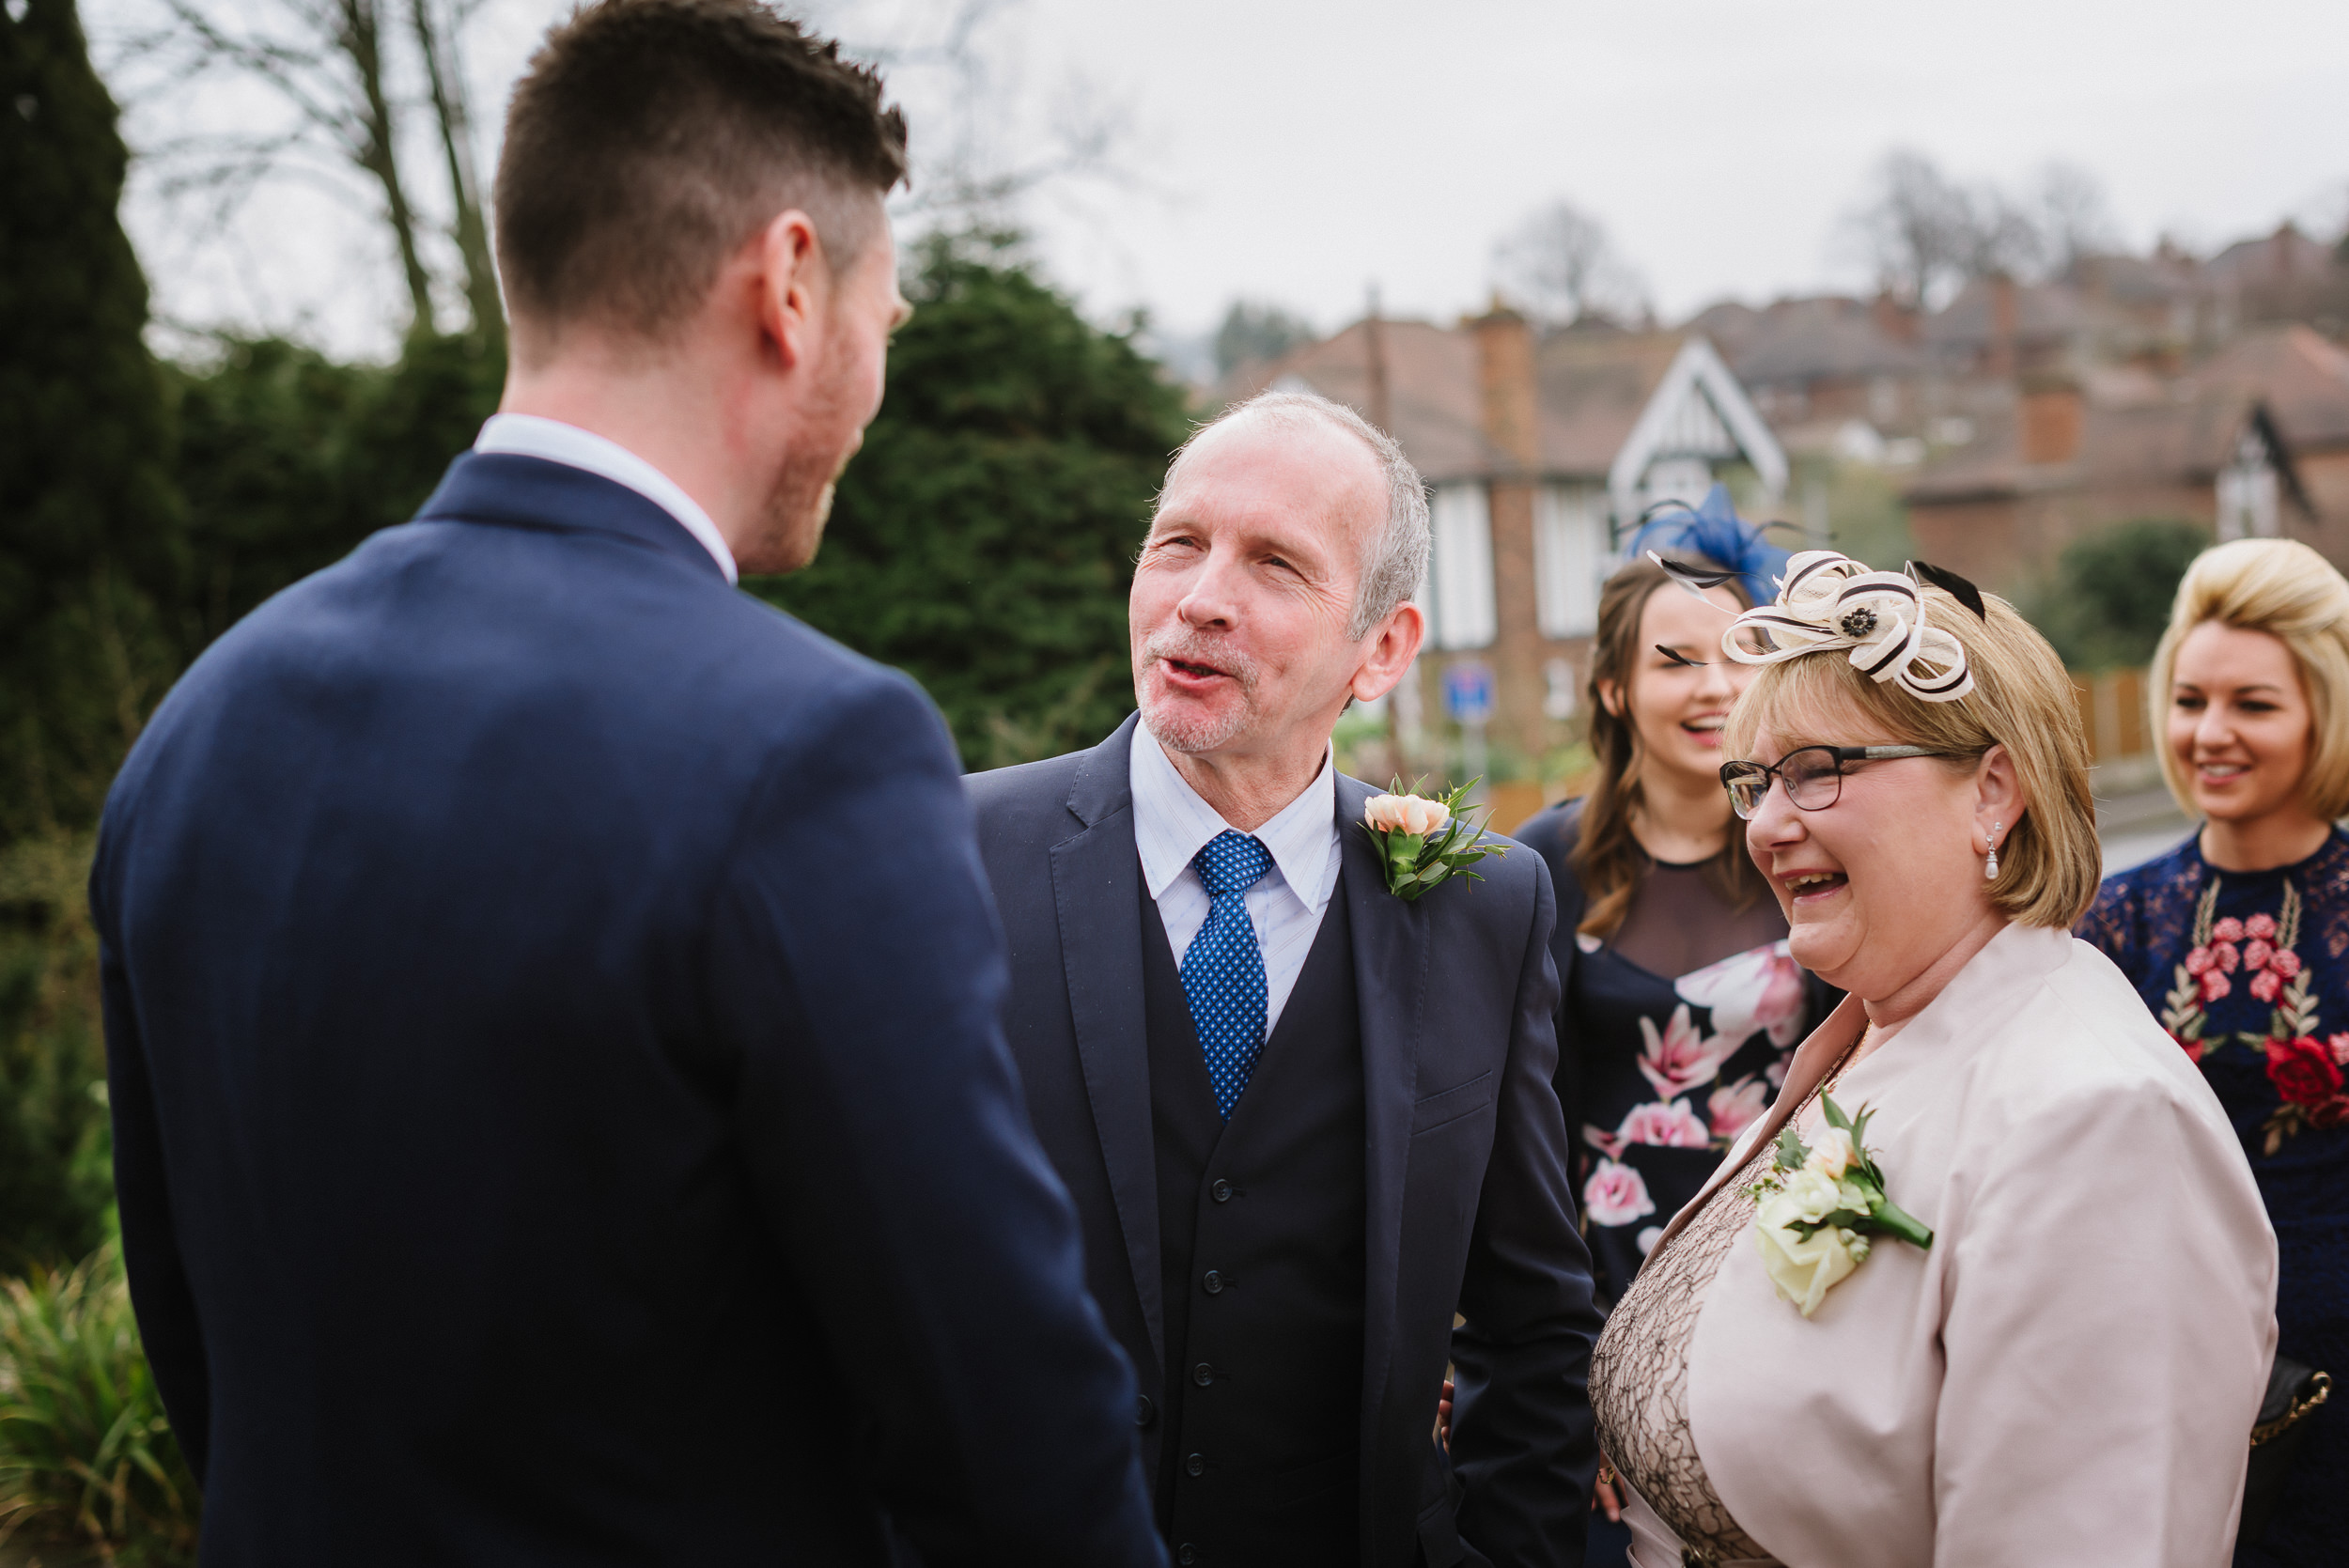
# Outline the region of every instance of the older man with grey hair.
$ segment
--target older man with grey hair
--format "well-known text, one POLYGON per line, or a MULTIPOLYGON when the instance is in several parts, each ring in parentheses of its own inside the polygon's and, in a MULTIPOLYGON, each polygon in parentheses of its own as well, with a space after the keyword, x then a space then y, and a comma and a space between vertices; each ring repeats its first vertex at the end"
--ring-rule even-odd
POLYGON ((1136 1427, 1175 1563, 1330 1568, 1486 1563, 1543 1568, 1579 1562, 1593 1452, 1583 1375, 1599 1324, 1572 1205, 1554 1068, 1553 890, 1537 855, 1495 857, 1410 903, 1390 893, 1363 815, 1373 788, 1335 771, 1330 735, 1348 702, 1379 698, 1406 675, 1425 634, 1415 594, 1430 551, 1421 478, 1394 442, 1350 410, 1308 394, 1270 393, 1238 405, 1193 435, 1172 465, 1133 575, 1128 621, 1138 713, 1093 750, 971 778, 982 848, 1014 955, 1006 1024, 1034 1127, 1081 1212, 1093 1294, 1140 1376, 1136 1427), (1458 1368, 1457 1418, 1448 1452, 1432 1431, 1448 1359, 1458 1368))

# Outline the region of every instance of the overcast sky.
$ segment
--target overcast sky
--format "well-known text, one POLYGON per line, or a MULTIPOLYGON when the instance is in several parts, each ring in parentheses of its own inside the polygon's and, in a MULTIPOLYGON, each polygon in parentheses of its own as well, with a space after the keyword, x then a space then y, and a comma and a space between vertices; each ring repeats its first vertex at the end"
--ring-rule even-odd
MULTIPOLYGON (((1205 331, 1236 295, 1285 303, 1329 328, 1354 317, 1375 281, 1392 313, 1450 318, 1486 299, 1493 240, 1540 202, 1564 196, 1601 219, 1667 318, 1719 299, 1865 286, 1869 274, 1839 222, 1862 195, 1870 168, 1894 146, 1923 151, 1958 178, 2023 186, 2051 159, 2077 164, 2103 180, 2125 239, 2140 246, 2165 232, 2204 250, 2295 217, 2331 232, 2349 213, 2349 4, 2337 0, 1609 0, 1609 4, 1400 0, 1014 0, 980 32, 990 72, 979 123, 1006 161, 1032 154, 1078 92, 1126 121, 1125 182, 1061 181, 1028 208, 1043 262, 1100 319, 1143 305, 1171 333, 1205 331)), ((133 229, 149 259, 181 242, 156 280, 160 305, 178 317, 293 319, 341 348, 387 348, 400 298, 371 232, 290 217, 307 198, 286 193, 262 202, 226 262, 190 256, 149 193, 133 202, 133 229)), ((471 39, 476 99, 491 123, 534 37, 558 10, 545 0, 492 0, 471 39)), ((820 0, 817 14, 853 41, 920 40, 948 0, 820 0)), ((957 136, 952 74, 908 62, 896 78, 924 146, 957 136)), ((99 21, 130 0, 88 0, 99 21)))

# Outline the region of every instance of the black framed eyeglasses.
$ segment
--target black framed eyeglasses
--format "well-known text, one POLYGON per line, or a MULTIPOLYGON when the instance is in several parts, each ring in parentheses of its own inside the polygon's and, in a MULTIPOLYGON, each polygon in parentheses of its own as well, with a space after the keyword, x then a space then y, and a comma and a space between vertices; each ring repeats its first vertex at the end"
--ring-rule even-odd
POLYGON ((1875 746, 1812 745, 1795 749, 1772 766, 1746 760, 1724 763, 1719 771, 1738 817, 1750 819, 1759 810, 1774 777, 1784 784, 1790 801, 1807 812, 1825 809, 1838 803, 1844 766, 1858 762, 1927 756, 1953 756, 1968 754, 1909 745, 1875 746))

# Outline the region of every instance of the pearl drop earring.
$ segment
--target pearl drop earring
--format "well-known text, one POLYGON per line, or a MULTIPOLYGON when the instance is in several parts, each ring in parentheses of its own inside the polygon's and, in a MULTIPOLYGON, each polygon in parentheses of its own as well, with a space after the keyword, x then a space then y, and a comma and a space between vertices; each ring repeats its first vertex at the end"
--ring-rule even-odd
POLYGON ((1998 847, 1998 835, 2002 830, 2002 823, 1994 821, 1991 832, 1986 838, 1987 855, 1984 869, 1985 879, 1995 879, 1999 871, 1998 847))

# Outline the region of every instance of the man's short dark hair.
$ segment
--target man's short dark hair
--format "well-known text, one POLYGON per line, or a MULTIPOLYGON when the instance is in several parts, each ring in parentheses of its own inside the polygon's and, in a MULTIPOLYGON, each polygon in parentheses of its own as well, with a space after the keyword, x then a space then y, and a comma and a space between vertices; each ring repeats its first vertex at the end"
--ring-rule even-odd
POLYGON ((906 127, 899 109, 884 105, 879 74, 754 0, 595 0, 551 32, 513 94, 495 192, 497 252, 510 310, 552 327, 586 319, 656 337, 700 304, 724 258, 779 212, 796 207, 811 215, 831 265, 844 270, 872 239, 873 221, 857 196, 886 193, 906 176, 906 127))

